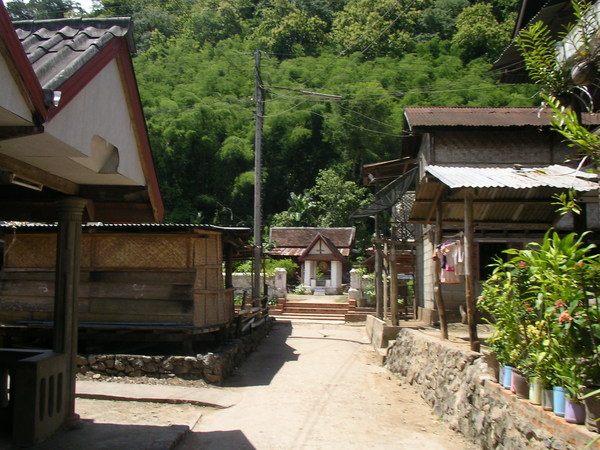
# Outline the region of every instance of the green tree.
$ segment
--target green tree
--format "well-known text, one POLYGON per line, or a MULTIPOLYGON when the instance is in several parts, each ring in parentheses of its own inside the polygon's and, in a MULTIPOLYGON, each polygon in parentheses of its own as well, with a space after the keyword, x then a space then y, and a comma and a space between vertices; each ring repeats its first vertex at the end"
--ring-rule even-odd
POLYGON ((365 57, 370 58, 377 56, 400 56, 414 49, 414 43, 411 37, 416 28, 422 6, 429 3, 425 0, 410 1, 404 0, 350 0, 341 12, 337 14, 333 23, 332 38, 338 52, 348 53, 359 52, 365 57))
POLYGON ((69 0, 30 0, 26 2, 23 0, 14 0, 6 3, 7 9, 10 15, 13 20, 52 19, 74 16, 80 16, 86 14, 79 3, 69 0))
POLYGON ((510 40, 510 34, 514 21, 498 22, 493 13, 492 4, 478 3, 464 10, 458 17, 456 21, 456 32, 451 40, 462 50, 464 60, 471 60, 479 57, 483 57, 492 62, 508 44, 510 40))
POLYGON ((419 40, 428 40, 436 36, 445 39, 450 39, 455 32, 456 19, 463 10, 470 5, 469 0, 440 0, 435 2, 424 10, 418 20, 418 24, 420 31, 419 40))
POLYGON ((296 56, 315 55, 324 42, 327 23, 317 16, 311 15, 286 0, 273 0, 270 7, 264 7, 259 10, 259 22, 252 37, 256 42, 259 48, 275 53, 282 58, 296 56))
POLYGON ((245 35, 250 23, 248 20, 252 15, 253 7, 251 0, 231 0, 227 1, 215 0, 204 0, 195 3, 191 8, 188 27, 190 36, 202 44, 206 42, 213 44, 232 37, 245 35))

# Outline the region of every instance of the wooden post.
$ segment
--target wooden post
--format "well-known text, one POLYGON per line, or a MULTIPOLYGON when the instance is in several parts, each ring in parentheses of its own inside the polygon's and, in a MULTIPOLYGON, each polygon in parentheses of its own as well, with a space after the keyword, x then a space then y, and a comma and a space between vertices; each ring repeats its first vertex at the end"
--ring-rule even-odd
POLYGON ((67 409, 67 425, 72 425, 78 421, 79 417, 75 412, 75 385, 78 332, 78 308, 80 273, 81 228, 82 218, 86 200, 81 198, 70 197, 57 201, 58 223, 58 230, 56 256, 54 308, 53 350, 58 353, 65 353, 68 361, 65 376, 66 399, 67 404, 63 406, 67 409))
POLYGON ((390 271, 389 269, 390 277, 390 297, 391 307, 390 309, 392 326, 398 326, 398 289, 397 291, 398 283, 397 278, 396 255, 396 228, 392 226, 392 238, 390 250, 390 271))
POLYGON ((383 289, 383 318, 386 319, 390 310, 389 281, 388 283, 389 265, 389 259, 388 246, 387 242, 383 242, 383 259, 382 283, 383 289))
POLYGON ((473 193, 470 189, 465 193, 464 206, 464 219, 465 237, 464 241, 465 265, 465 291, 470 347, 472 351, 480 352, 480 344, 477 334, 476 311, 476 306, 474 296, 474 245, 473 212, 473 193))
POLYGON ((377 214, 375 217, 375 236, 374 245, 375 267, 374 281, 375 285, 376 299, 376 317, 382 320, 383 316, 383 301, 381 277, 382 275, 382 267, 381 254, 379 240, 379 217, 377 214))
POLYGON ((225 287, 228 289, 233 288, 233 247, 230 243, 225 246, 225 287))
MULTIPOLYGON (((441 272, 441 262, 439 258, 436 258, 434 266, 434 296, 439 317, 442 339, 448 339, 448 333, 446 313, 441 287, 440 270, 441 272)), ((442 234, 442 214, 439 202, 436 206, 436 222, 435 231, 434 246, 441 244, 442 234)))

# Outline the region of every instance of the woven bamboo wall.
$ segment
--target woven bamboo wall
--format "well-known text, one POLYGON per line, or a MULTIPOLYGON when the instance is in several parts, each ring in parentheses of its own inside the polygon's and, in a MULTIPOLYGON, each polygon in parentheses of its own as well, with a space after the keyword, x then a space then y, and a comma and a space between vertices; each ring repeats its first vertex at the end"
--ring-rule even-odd
MULTIPOLYGON (((150 322, 169 323, 199 327, 225 325, 234 319, 232 293, 225 290, 222 272, 222 253, 221 234, 217 232, 196 233, 146 234, 83 233, 82 240, 79 315, 81 322, 150 322)), ((19 320, 52 320, 56 237, 52 234, 17 234, 16 239, 11 235, 6 236, 4 268, 0 275, 0 321, 7 322, 19 320)))

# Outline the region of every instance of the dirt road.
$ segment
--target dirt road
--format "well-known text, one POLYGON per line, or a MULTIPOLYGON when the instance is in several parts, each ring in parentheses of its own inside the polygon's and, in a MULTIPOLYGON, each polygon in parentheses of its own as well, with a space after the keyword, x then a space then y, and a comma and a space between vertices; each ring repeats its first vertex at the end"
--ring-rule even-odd
POLYGON ((353 325, 309 324, 278 322, 269 336, 228 381, 227 389, 239 394, 240 400, 235 406, 225 409, 207 409, 192 431, 176 449, 180 450, 203 449, 257 449, 261 450, 280 449, 422 449, 478 449, 433 416, 430 409, 410 386, 402 386, 391 374, 376 363, 376 354, 364 336, 364 327, 353 325))

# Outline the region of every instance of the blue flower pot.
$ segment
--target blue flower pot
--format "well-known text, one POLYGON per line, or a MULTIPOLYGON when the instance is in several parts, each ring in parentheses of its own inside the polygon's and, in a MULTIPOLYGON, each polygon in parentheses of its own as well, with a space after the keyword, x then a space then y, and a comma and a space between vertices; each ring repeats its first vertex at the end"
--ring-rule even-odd
POLYGON ((513 367, 509 366, 504 366, 502 385, 504 388, 509 389, 511 388, 513 367))
POLYGON ((564 417, 565 411, 565 389, 559 386, 553 386, 553 411, 557 416, 564 417))

